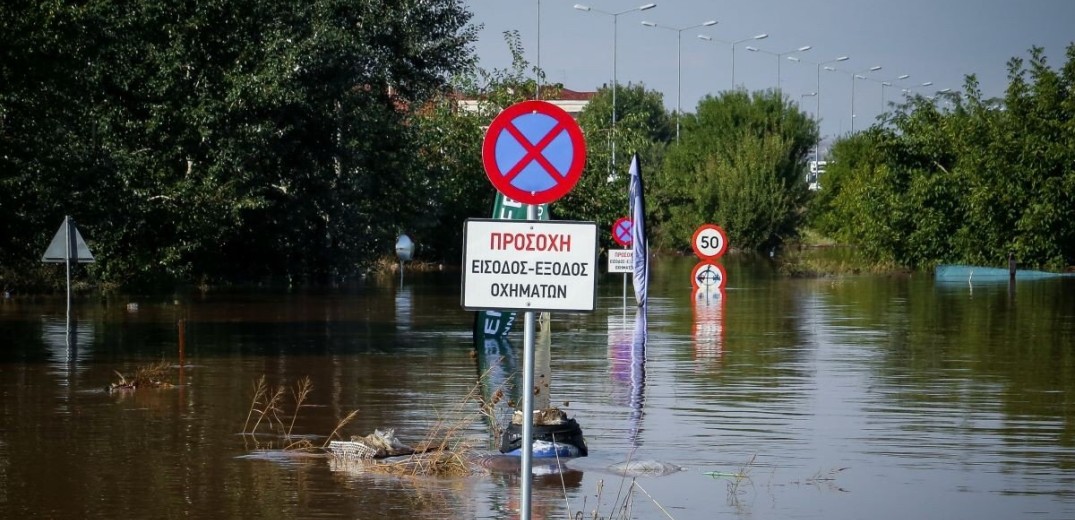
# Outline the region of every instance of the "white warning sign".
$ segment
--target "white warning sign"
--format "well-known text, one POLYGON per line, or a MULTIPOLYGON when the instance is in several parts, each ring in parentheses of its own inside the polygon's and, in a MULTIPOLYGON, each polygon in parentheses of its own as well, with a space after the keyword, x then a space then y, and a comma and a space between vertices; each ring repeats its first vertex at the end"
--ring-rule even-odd
POLYGON ((521 221, 482 219, 468 219, 465 224, 462 287, 462 306, 468 310, 498 309, 524 311, 592 311, 596 308, 597 252, 597 224, 592 222, 552 221, 521 221))

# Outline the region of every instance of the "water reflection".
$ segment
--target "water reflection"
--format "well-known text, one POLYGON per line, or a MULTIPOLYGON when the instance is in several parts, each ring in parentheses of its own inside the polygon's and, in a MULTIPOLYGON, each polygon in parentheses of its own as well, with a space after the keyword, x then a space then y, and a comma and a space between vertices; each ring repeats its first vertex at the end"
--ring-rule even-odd
POLYGON ((608 344, 610 363, 609 373, 616 390, 614 402, 628 407, 630 411, 629 417, 628 436, 631 447, 639 447, 645 405, 646 371, 647 310, 644 306, 632 310, 633 319, 628 317, 626 308, 621 315, 610 314, 608 318, 608 344))
POLYGON ((94 329, 92 322, 82 322, 72 317, 61 318, 45 316, 41 317, 41 336, 49 359, 50 373, 56 377, 55 385, 66 390, 60 406, 61 411, 69 411, 70 393, 79 386, 78 381, 78 374, 93 357, 92 344, 94 329))
POLYGON ((692 309, 694 317, 693 330, 695 357, 699 360, 720 360, 723 354, 724 340, 724 308, 726 300, 724 288, 717 288, 699 287, 693 291, 693 302, 692 309))
MULTIPOLYGON (((707 302, 685 288, 693 258, 655 261, 643 344, 637 341, 638 314, 622 307, 620 279, 604 288, 597 313, 553 316, 551 355, 556 402, 567 401, 585 431, 591 456, 572 461, 571 472, 537 476, 533 504, 540 514, 560 519, 597 510, 602 517, 614 517, 613 494, 623 478, 609 469, 628 458, 664 461, 686 470, 640 482, 678 520, 761 517, 836 520, 863 518, 1074 518, 1075 507, 1075 280, 1018 283, 1018 300, 1010 299, 1005 286, 935 284, 930 277, 854 277, 820 280, 783 279, 769 274, 766 266, 738 257, 727 260, 736 285, 707 302), (734 489, 704 472, 736 473, 744 470, 752 478, 734 489), (599 481, 606 485, 602 504, 593 503, 599 481)), ((14 300, 0 305, 0 483, 0 517, 137 518, 165 513, 190 517, 387 518, 391 519, 502 518, 517 516, 518 471, 511 469, 463 479, 415 479, 333 472, 324 459, 279 461, 250 458, 239 432, 250 408, 250 385, 261 376, 286 387, 308 374, 315 388, 293 428, 324 438, 351 409, 361 411, 343 435, 371 433, 374 428, 395 427, 402 441, 413 444, 469 394, 482 373, 486 388, 508 387, 496 415, 501 425, 511 416, 521 352, 521 339, 472 343, 472 315, 458 309, 458 276, 450 273, 409 278, 412 291, 397 291, 394 280, 338 293, 264 292, 195 295, 142 302, 138 313, 125 312, 125 301, 82 302, 73 343, 68 341, 62 300, 14 300), (118 370, 176 357, 177 335, 188 382, 178 388, 116 397, 101 391, 118 370)), ((475 416, 458 433, 474 447, 494 450, 489 424, 475 416)), ((635 496, 633 518, 665 518, 648 497, 635 496)))

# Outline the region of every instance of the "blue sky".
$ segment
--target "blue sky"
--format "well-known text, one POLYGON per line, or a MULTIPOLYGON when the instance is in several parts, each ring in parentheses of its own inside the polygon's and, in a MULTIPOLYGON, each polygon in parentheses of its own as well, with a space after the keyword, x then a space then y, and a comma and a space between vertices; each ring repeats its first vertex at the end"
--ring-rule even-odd
MULTIPOLYGON (((977 74, 984 96, 1001 96, 1008 83, 1006 63, 1012 56, 1026 57, 1030 46, 1042 46, 1053 69, 1063 66, 1065 47, 1075 40, 1075 0, 742 0, 738 2, 717 2, 710 0, 653 0, 658 7, 617 16, 616 77, 621 84, 638 83, 663 93, 666 107, 691 112, 705 94, 714 94, 731 87, 732 53, 730 45, 699 39, 699 34, 727 42, 766 33, 766 39, 741 43, 735 46, 735 83, 752 91, 776 86, 778 74, 785 94, 813 116, 818 109, 818 98, 802 96, 820 90, 821 129, 824 136, 844 135, 852 129, 852 92, 854 96, 855 131, 872 124, 886 102, 902 99, 902 89, 912 87, 926 95, 943 88, 961 89, 966 74, 977 74), (819 88, 816 62, 829 60, 848 55, 848 61, 831 64, 842 71, 821 71, 819 88), (800 54, 799 64, 770 53, 785 53, 808 44, 813 48, 800 54), (674 29, 688 27, 716 19, 717 25, 677 31, 644 26, 643 20, 674 29), (869 80, 855 80, 853 92, 850 72, 862 72, 869 80), (747 52, 748 44, 766 52, 747 52), (677 55, 677 33, 680 37, 681 53, 677 55), (880 64, 881 71, 864 72, 880 64), (883 87, 881 81, 891 81, 892 87, 883 87)), ((611 81, 613 74, 613 16, 573 9, 576 2, 607 12, 622 12, 650 2, 643 0, 467 0, 467 6, 475 15, 471 23, 484 25, 475 48, 483 68, 506 68, 511 60, 502 33, 518 29, 529 61, 543 67, 550 82, 558 82, 573 90, 592 90, 611 81)))

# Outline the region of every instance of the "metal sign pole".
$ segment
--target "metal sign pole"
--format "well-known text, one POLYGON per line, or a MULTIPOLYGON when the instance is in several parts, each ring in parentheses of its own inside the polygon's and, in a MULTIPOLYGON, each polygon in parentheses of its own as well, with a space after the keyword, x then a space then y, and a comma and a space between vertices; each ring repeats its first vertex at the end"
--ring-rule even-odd
POLYGON ((64 225, 66 236, 66 252, 65 256, 67 297, 66 302, 67 306, 66 315, 66 332, 69 336, 71 332, 71 309, 72 305, 71 282, 71 263, 73 253, 78 250, 74 242, 74 237, 71 228, 70 216, 65 216, 64 225))
MULTIPOLYGON (((532 429, 534 406, 533 394, 534 382, 535 346, 535 317, 533 311, 525 311, 524 316, 524 358, 522 392, 523 405, 520 479, 521 485, 520 516, 521 520, 530 520, 531 504, 532 449, 533 437, 532 429)), ((536 206, 531 204, 526 206, 527 220, 536 220, 537 216, 536 206)))

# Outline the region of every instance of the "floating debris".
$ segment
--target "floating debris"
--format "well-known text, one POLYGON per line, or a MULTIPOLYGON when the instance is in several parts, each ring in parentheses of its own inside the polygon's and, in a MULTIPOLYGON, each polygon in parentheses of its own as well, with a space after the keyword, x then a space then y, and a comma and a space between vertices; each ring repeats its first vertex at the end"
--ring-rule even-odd
POLYGON ((350 441, 331 441, 328 446, 328 450, 334 457, 366 459, 381 459, 389 457, 409 455, 416 453, 415 449, 402 443, 394 434, 394 429, 381 430, 377 429, 374 433, 366 436, 352 436, 350 441))
POLYGON ((635 460, 614 464, 608 469, 617 474, 628 477, 653 476, 662 476, 682 471, 682 467, 672 464, 654 460, 635 460))
POLYGON ((119 378, 119 380, 110 384, 105 390, 109 392, 128 391, 132 391, 141 388, 172 388, 174 385, 164 380, 165 375, 169 370, 171 366, 169 363, 163 361, 155 364, 139 367, 132 378, 128 379, 125 375, 118 371, 114 371, 119 378))

